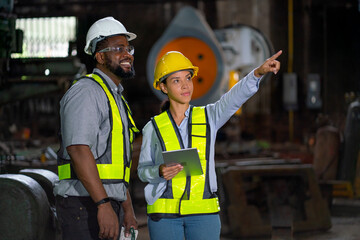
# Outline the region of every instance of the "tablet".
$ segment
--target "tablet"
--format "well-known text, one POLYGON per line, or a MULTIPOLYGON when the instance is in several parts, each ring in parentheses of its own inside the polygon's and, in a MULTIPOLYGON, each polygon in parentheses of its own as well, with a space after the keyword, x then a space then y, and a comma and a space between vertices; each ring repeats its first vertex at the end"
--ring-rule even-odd
POLYGON ((184 168, 183 171, 185 171, 186 175, 189 176, 202 175, 203 173, 198 153, 197 148, 187 148, 189 149, 184 149, 169 151, 163 151, 162 154, 164 159, 164 163, 166 164, 177 163, 181 164, 184 168))

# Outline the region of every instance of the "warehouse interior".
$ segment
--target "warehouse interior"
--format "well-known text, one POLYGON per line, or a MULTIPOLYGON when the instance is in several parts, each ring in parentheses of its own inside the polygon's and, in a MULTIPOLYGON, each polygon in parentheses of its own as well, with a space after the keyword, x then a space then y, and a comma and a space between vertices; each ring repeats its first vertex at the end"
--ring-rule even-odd
MULTIPOLYGON (((0 0, 0 191, 4 192, 0 197, 0 239, 61 239, 61 233, 58 226, 51 187, 57 176, 56 152, 59 148, 59 102, 73 80, 92 72, 94 60, 84 52, 86 33, 95 20, 111 15, 123 23, 127 30, 138 34, 131 44, 135 47, 134 64, 136 75, 134 79, 122 82, 125 97, 131 108, 136 125, 140 130, 157 113, 164 97, 152 88, 154 66, 160 55, 170 50, 182 51, 200 68, 192 103, 197 106, 215 102, 239 80, 279 50, 284 51, 279 58, 281 69, 276 75, 268 74, 262 79, 259 90, 220 130, 217 135, 215 156, 221 209, 222 239, 333 239, 360 239, 356 226, 360 223, 360 0, 174 0, 0 0), (15 230, 21 225, 25 226, 22 234, 15 230)), ((146 223, 146 204, 143 193, 144 185, 135 174, 141 145, 141 133, 135 138, 130 190, 139 225, 139 239, 149 239, 146 223)))

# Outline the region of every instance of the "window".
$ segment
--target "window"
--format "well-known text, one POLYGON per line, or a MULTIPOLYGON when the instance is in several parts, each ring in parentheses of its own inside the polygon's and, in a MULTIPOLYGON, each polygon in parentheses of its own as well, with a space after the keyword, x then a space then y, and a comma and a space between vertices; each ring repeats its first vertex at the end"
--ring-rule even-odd
MULTIPOLYGON (((20 29, 24 32, 23 45, 23 53, 21 54, 16 53, 12 54, 12 58, 38 58, 61 57, 67 57, 69 54, 69 42, 76 42, 76 17, 50 17, 48 18, 20 18, 16 20, 16 29, 20 29)), ((75 56, 77 51, 72 51, 70 55, 75 56)))

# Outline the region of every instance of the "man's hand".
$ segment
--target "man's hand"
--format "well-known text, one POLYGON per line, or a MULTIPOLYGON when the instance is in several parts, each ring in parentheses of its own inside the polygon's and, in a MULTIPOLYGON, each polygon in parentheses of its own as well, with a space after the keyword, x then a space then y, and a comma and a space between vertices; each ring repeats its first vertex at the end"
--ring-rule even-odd
POLYGON ((124 212, 124 220, 123 224, 125 228, 125 234, 124 232, 125 237, 129 237, 130 235, 130 228, 138 229, 138 224, 134 214, 130 212, 124 212))
POLYGON ((130 235, 130 228, 138 229, 138 225, 133 208, 132 203, 131 197, 129 191, 127 191, 127 200, 122 203, 122 207, 124 211, 124 219, 123 224, 125 228, 125 234, 124 232, 125 237, 129 237, 130 235))
POLYGON ((183 166, 180 164, 176 163, 176 164, 167 165, 163 164, 160 165, 159 169, 159 173, 164 179, 169 180, 175 177, 179 172, 183 170, 183 166))
POLYGON ((117 240, 119 236, 119 224, 118 217, 114 211, 110 202, 106 203, 105 203, 98 206, 98 211, 97 216, 100 229, 99 232, 99 238, 104 239, 110 239, 117 240))
POLYGON ((269 72, 273 72, 276 75, 280 68, 280 62, 276 60, 282 53, 282 49, 275 54, 269 58, 259 67, 255 69, 254 74, 256 77, 260 77, 269 72))

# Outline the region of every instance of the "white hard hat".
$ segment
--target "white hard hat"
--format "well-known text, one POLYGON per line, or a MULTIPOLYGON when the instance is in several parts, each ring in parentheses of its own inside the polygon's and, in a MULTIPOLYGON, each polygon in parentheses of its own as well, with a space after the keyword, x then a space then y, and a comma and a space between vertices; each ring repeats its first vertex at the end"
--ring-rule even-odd
POLYGON ((86 45, 84 49, 85 53, 89 54, 90 55, 95 52, 97 42, 104 40, 106 38, 111 36, 123 34, 127 36, 128 41, 130 41, 136 38, 136 34, 128 32, 122 23, 112 17, 106 17, 95 22, 89 29, 86 38, 86 45))

